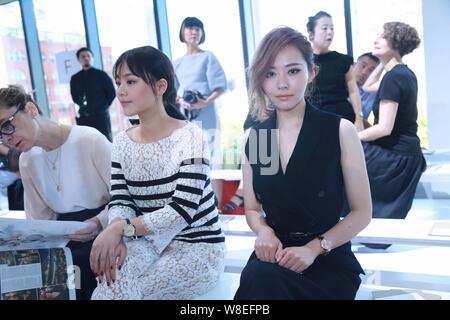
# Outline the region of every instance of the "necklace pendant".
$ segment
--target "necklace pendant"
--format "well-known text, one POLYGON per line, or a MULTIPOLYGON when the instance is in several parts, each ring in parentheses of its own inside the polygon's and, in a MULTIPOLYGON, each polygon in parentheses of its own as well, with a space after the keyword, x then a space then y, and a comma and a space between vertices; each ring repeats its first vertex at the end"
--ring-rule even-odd
POLYGON ((61 191, 61 189, 59 185, 56 186, 56 191, 59 192, 61 191))
POLYGON ((53 164, 52 169, 55 170, 56 170, 56 164, 53 164))

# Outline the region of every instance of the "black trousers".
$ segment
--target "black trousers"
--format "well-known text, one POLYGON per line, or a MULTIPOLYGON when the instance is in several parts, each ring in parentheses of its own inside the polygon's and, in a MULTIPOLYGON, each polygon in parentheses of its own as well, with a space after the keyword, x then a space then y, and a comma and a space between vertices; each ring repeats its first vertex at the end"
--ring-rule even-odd
MULTIPOLYGON (((76 288, 76 296, 77 300, 90 300, 92 294, 97 285, 96 277, 90 267, 90 263, 89 259, 92 245, 94 240, 86 242, 74 241, 69 241, 66 247, 70 248, 72 254, 73 264, 80 269, 80 288, 76 288)), ((64 221, 84 221, 97 215, 104 209, 105 205, 104 205, 99 208, 93 209, 88 209, 76 212, 59 214, 57 220, 64 221)))
POLYGON ((235 300, 296 300, 327 299, 354 300, 361 281, 359 274, 336 268, 333 264, 323 263, 317 259, 307 270, 301 274, 280 266, 274 263, 263 262, 257 258, 254 251, 241 274, 240 285, 234 297, 235 300))

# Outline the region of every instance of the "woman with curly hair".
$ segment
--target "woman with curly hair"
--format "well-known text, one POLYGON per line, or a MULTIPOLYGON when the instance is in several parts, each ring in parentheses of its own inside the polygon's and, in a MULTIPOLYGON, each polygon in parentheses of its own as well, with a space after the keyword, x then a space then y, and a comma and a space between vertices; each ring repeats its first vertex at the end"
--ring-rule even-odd
MULTIPOLYGON (((363 89, 370 92, 378 91, 374 108, 375 121, 373 126, 358 133, 360 138, 363 142, 372 195, 373 211, 373 217, 380 218, 404 219, 411 207, 416 188, 422 173, 426 167, 426 163, 421 151, 420 140, 416 133, 418 128, 417 121, 417 98, 418 88, 416 76, 402 60, 403 56, 410 53, 419 46, 420 40, 416 29, 402 22, 389 22, 384 24, 382 33, 378 35, 374 43, 373 54, 380 59, 380 63, 364 84, 363 89), (380 77, 384 69, 386 71, 383 77, 380 77)), ((385 248, 389 245, 376 245, 375 247, 385 248)))

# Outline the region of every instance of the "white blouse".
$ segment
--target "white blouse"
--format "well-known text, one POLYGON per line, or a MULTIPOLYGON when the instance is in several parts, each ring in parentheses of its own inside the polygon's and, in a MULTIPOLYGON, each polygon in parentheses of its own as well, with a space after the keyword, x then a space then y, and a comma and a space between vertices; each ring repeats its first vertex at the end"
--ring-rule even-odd
MULTIPOLYGON (((86 209, 95 209, 108 202, 110 198, 111 152, 111 143, 96 129, 85 126, 73 126, 70 131, 68 138, 60 148, 47 152, 39 147, 34 147, 20 156, 19 165, 25 193, 24 198, 26 218, 54 220, 60 214, 74 212, 86 209)), ((101 219, 102 224, 106 226, 106 219, 101 219)))

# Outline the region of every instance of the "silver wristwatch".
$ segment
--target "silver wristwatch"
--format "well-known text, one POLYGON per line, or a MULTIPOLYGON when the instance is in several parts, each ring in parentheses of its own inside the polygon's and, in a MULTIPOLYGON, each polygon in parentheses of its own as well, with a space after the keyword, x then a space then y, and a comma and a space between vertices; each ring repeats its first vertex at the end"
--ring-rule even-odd
POLYGON ((316 237, 320 240, 320 245, 323 250, 322 255, 326 255, 330 253, 332 248, 332 242, 330 240, 326 239, 322 236, 320 236, 316 237))
POLYGON ((131 223, 130 219, 126 218, 126 220, 125 218, 126 224, 123 228, 123 234, 125 237, 132 238, 136 238, 136 230, 135 226, 131 223))

